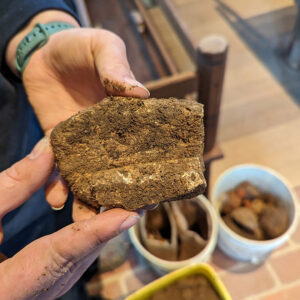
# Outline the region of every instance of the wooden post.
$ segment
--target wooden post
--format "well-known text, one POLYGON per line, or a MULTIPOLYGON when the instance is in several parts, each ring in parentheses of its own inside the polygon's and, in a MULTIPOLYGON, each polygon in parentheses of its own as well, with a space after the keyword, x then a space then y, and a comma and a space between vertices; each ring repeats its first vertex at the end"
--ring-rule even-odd
MULTIPOLYGON (((219 116, 224 75, 226 61, 228 48, 228 42, 223 36, 211 35, 203 38, 199 43, 197 50, 197 68, 198 90, 198 101, 204 105, 204 116, 205 138, 204 154, 208 155, 215 150, 219 116)), ((207 181, 207 189, 204 195, 208 196, 210 187, 209 183, 210 179, 210 165, 211 161, 207 161, 205 165, 206 169, 204 175, 207 181)))
POLYGON ((204 38, 199 43, 197 50, 197 66, 198 88, 198 101, 204 104, 204 109, 205 117, 204 115, 205 137, 205 148, 204 152, 206 153, 212 150, 216 142, 219 114, 224 75, 228 46, 228 42, 223 36, 211 35, 204 38))

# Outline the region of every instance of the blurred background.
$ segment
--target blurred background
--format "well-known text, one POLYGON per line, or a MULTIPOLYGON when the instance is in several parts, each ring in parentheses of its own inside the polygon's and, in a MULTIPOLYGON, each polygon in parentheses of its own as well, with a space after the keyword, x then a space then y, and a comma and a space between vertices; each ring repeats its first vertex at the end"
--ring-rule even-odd
MULTIPOLYGON (((299 0, 254 0, 250 1, 232 0, 87 0, 75 0, 83 25, 105 28, 117 33, 126 43, 129 61, 136 78, 148 87, 152 96, 161 97, 173 96, 190 98, 205 104, 206 116, 206 142, 208 146, 205 151, 206 175, 209 182, 208 200, 218 176, 229 167, 244 163, 255 163, 270 167, 286 177, 299 199, 300 193, 300 42, 299 0)), ((229 258, 216 249, 209 261, 220 276, 234 299, 298 299, 300 295, 300 231, 299 226, 296 231, 284 245, 273 253, 267 262, 259 266, 248 267, 229 258)), ((130 246, 128 259, 121 266, 112 271, 96 275, 88 286, 90 293, 104 296, 110 299, 120 299, 158 277, 143 262, 130 246)))

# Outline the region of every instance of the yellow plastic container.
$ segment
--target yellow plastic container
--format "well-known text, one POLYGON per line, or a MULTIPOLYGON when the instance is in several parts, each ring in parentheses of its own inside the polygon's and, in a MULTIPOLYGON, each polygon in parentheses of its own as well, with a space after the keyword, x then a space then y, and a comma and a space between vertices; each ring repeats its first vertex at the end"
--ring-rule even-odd
POLYGON ((179 269, 160 278, 150 283, 144 287, 127 297, 125 300, 145 300, 153 294, 158 291, 172 284, 178 280, 184 278, 191 276, 191 275, 200 274, 206 277, 214 288, 222 300, 232 300, 232 299, 224 285, 215 272, 209 265, 201 263, 203 264, 195 264, 179 269))

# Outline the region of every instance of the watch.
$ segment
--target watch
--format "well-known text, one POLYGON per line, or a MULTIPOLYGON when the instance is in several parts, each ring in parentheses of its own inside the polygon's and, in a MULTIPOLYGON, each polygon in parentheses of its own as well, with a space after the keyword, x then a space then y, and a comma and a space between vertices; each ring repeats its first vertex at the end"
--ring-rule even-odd
POLYGON ((22 39, 17 48, 15 62, 15 66, 20 76, 22 76, 25 68, 28 63, 31 56, 36 50, 40 48, 47 43, 49 36, 57 32, 68 29, 74 28, 76 27, 68 23, 62 22, 53 22, 44 24, 37 23, 31 31, 22 39))

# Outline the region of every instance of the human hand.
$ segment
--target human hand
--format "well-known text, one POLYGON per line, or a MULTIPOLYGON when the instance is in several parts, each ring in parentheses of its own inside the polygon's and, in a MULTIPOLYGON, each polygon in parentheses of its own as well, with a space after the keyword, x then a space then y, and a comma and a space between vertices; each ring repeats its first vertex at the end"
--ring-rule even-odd
POLYGON ((114 95, 133 96, 144 98, 149 97, 149 92, 138 82, 134 78, 127 61, 125 44, 119 37, 108 31, 100 29, 80 28, 75 28, 62 31, 52 35, 47 43, 33 54, 23 74, 23 83, 31 103, 45 133, 48 135, 58 122, 63 121, 79 111, 98 102, 107 94, 114 95))
MULTIPOLYGON (((23 82, 30 101, 45 133, 48 137, 52 129, 60 122, 81 110, 101 100, 106 94, 130 96, 145 98, 149 96, 149 92, 138 82, 134 78, 127 61, 125 45, 121 39, 109 31, 99 29, 75 28, 55 33, 43 47, 33 53, 23 74, 23 82)), ((57 172, 54 172, 47 183, 46 188, 46 199, 54 209, 63 207, 68 195, 68 189, 64 181, 57 172)), ((60 11, 47 11, 39 14, 31 21, 27 27, 31 27, 38 22, 64 21, 78 26, 77 22, 69 15, 60 11)), ((75 199, 73 209, 73 218, 77 220, 94 216, 96 212, 75 199)), ((33 28, 24 29, 7 46, 6 58, 9 65, 14 72, 13 60, 16 46, 23 36, 33 28)))
MULTIPOLYGON (((107 241, 136 223, 139 218, 139 214, 119 209, 112 209, 87 220, 76 222, 50 235, 41 238, 31 243, 11 258, 0 264, 0 295, 5 295, 6 300, 15 299, 55 299, 67 292, 99 254, 100 250, 107 241)), ((47 139, 42 139, 36 146, 31 154, 0 174, 0 217, 19 206, 38 189, 44 184, 51 171, 53 163, 53 155, 47 139)))

